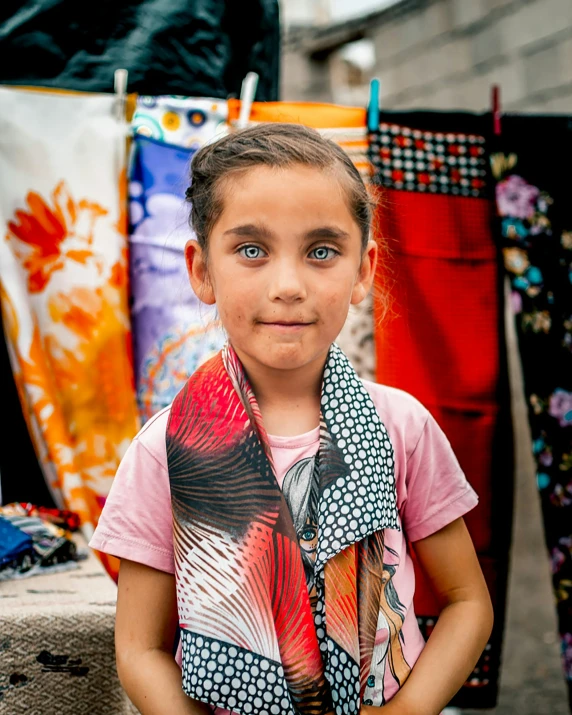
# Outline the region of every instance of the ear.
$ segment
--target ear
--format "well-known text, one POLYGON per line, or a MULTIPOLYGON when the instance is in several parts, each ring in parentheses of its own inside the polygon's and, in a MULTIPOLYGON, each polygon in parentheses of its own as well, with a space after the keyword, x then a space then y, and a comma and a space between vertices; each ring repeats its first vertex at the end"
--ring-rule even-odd
POLYGON ((359 271, 352 292, 350 303, 355 306, 363 301, 370 291, 374 280, 378 255, 378 248, 376 242, 370 239, 363 254, 359 271))
POLYGON ((191 285, 195 293, 200 300, 209 305, 213 305, 215 301, 214 293, 207 269, 205 258, 205 254, 203 250, 196 240, 189 240, 186 244, 184 249, 186 265, 191 285))

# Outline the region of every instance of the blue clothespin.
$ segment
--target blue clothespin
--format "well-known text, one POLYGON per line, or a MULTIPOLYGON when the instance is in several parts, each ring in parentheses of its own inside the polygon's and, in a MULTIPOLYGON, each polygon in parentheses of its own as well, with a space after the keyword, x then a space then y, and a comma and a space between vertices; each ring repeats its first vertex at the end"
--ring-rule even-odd
POLYGON ((380 82, 379 78, 373 78, 370 82, 370 90, 369 101, 367 111, 367 128, 369 132, 377 131, 379 127, 380 111, 380 82))

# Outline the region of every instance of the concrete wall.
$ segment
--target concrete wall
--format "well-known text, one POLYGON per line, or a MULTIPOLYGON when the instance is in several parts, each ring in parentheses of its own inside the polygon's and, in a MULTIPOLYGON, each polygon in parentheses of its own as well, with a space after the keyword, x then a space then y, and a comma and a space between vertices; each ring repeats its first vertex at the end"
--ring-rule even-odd
MULTIPOLYGON (((388 108, 417 108, 482 110, 490 107, 490 88, 493 83, 500 84, 503 110, 572 113, 572 0, 403 0, 396 7, 369 17, 361 25, 354 24, 353 36, 370 38, 375 45, 376 65, 371 75, 381 77, 382 104, 388 108)), ((282 98, 315 101, 339 101, 340 91, 336 92, 331 66, 336 63, 335 46, 322 29, 316 38, 284 43, 282 98)))

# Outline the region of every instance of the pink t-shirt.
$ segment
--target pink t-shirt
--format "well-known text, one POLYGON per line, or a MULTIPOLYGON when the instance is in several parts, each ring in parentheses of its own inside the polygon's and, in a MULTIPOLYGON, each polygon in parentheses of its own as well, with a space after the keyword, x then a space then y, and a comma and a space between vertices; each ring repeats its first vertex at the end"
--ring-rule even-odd
MULTIPOLYGON (((428 411, 413 396, 394 388, 363 381, 391 438, 394 450, 397 503, 401 530, 385 530, 384 568, 387 580, 379 616, 372 672, 364 697, 378 707, 392 698, 407 677, 425 645, 412 607, 415 584, 413 565, 407 544, 430 536, 475 507, 478 501, 477 495, 468 483, 445 435, 428 411)), ((90 545, 94 549, 174 574, 173 524, 165 438, 169 412, 167 408, 150 419, 134 439, 120 465, 90 545)), ((278 482, 281 487, 287 475, 316 455, 319 445, 319 427, 308 433, 293 437, 269 437, 278 482)))

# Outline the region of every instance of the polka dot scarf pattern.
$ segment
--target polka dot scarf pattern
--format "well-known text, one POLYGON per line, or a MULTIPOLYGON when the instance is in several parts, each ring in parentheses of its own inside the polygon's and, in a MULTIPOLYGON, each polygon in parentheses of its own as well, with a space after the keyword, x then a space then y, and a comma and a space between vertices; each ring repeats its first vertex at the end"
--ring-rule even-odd
POLYGON ((310 599, 300 548, 289 508, 276 481, 270 449, 256 400, 235 351, 229 346, 193 374, 173 403, 166 435, 169 472, 173 507, 178 608, 183 650, 183 689, 195 699, 242 715, 326 715, 357 715, 370 672, 380 601, 385 528, 398 528, 392 443, 370 397, 343 352, 334 343, 330 350, 323 375, 320 448, 314 464, 319 485, 318 534, 315 567, 315 595, 310 599))
POLYGON ((332 440, 332 449, 338 448, 347 470, 334 481, 326 477, 320 507, 318 557, 315 567, 320 568, 327 560, 357 540, 383 528, 396 526, 396 507, 393 450, 388 434, 369 395, 343 352, 334 344, 331 349, 324 372, 321 403, 322 407, 322 430, 321 451, 328 450, 328 440, 332 440))

